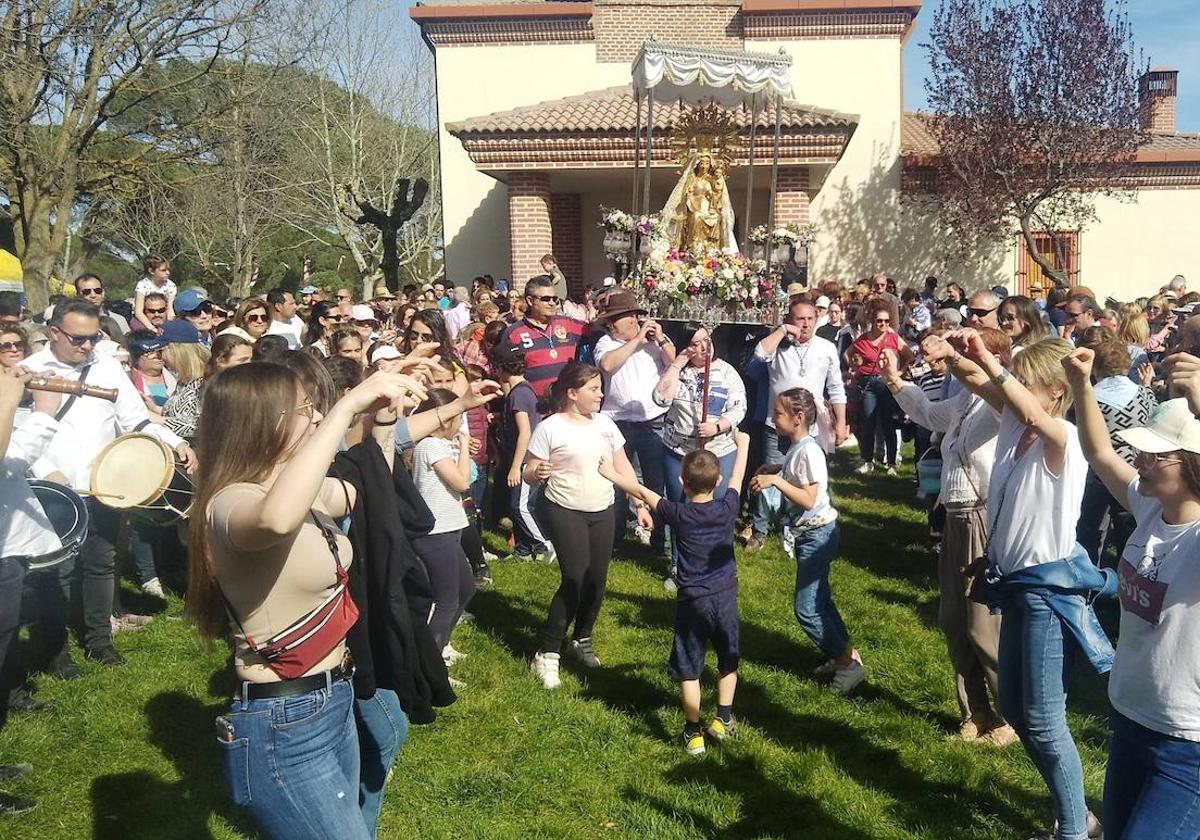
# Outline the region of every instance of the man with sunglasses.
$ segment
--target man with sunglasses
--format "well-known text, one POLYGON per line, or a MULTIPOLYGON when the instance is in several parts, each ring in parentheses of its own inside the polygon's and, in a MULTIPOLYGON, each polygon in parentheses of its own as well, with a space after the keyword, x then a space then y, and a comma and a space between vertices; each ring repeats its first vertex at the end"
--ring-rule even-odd
POLYGON ((999 329, 998 310, 1001 301, 996 294, 990 290, 982 290, 973 294, 967 303, 967 325, 975 329, 988 328, 999 329))
POLYGON ((105 291, 102 280, 98 275, 91 273, 85 273, 77 277, 74 282, 77 297, 96 306, 100 312, 101 329, 112 339, 119 342, 130 332, 130 326, 127 320, 120 314, 110 309, 107 304, 105 291))
POLYGON ((132 328, 133 334, 148 335, 161 335, 165 323, 168 319, 168 314, 170 303, 166 295, 158 292, 150 292, 145 295, 143 302, 143 311, 153 330, 148 330, 141 320, 135 319, 132 328))
POLYGON ((182 292, 176 297, 173 305, 176 316, 185 320, 194 326, 199 334, 199 343, 203 346, 207 347, 211 346, 211 332, 213 324, 213 304, 201 290, 189 289, 182 292))
POLYGON ((1067 301, 1063 310, 1066 317, 1062 336, 1075 344, 1084 331, 1096 324, 1102 312, 1098 304, 1091 296, 1084 294, 1077 294, 1071 296, 1067 301))
POLYGON ((567 363, 576 357, 578 347, 589 325, 559 314, 561 299, 555 292, 555 278, 550 275, 539 275, 532 278, 525 285, 524 296, 527 307, 524 317, 508 326, 497 341, 498 346, 517 347, 523 352, 526 363, 525 377, 538 396, 542 397, 567 363))
MULTIPOLYGON (((101 338, 99 309, 86 301, 70 300, 57 305, 50 321, 50 342, 21 363, 28 370, 118 391, 116 402, 89 396, 64 399, 56 416, 59 426, 44 455, 31 466, 34 477, 58 481, 74 488, 88 488, 92 464, 101 450, 120 434, 137 431, 157 438, 173 450, 190 470, 195 470, 195 455, 188 444, 164 425, 152 423, 143 399, 116 359, 94 351, 101 338)), ((125 661, 113 646, 110 626, 115 592, 115 555, 119 514, 90 496, 87 500, 90 517, 89 534, 76 560, 82 571, 82 595, 85 656, 106 665, 120 665, 125 661)), ((66 647, 65 604, 69 603, 70 579, 75 563, 68 561, 56 567, 62 587, 62 627, 49 628, 42 622, 49 670, 66 671, 70 656, 66 647)))

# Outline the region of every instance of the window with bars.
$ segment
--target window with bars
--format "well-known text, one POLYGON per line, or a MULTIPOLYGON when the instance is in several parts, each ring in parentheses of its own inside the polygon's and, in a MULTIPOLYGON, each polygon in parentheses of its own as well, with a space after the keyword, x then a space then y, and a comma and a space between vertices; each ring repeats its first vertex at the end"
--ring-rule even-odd
MULTIPOLYGON (((1052 232, 1038 231, 1033 234, 1039 253, 1045 256, 1050 264, 1059 270, 1065 270, 1068 284, 1074 286, 1079 284, 1080 264, 1079 231, 1064 231, 1052 232)), ((1054 283, 1030 255, 1023 236, 1018 234, 1016 238, 1017 250, 1016 293, 1027 295, 1030 287, 1039 286, 1043 289, 1053 288, 1054 283)))

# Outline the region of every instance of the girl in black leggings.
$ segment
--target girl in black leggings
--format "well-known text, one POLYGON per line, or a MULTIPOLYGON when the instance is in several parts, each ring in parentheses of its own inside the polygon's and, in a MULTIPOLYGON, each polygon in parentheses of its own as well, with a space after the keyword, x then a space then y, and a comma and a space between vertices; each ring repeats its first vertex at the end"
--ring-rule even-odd
MULTIPOLYGON (((568 652, 587 668, 599 666, 590 638, 602 602, 613 543, 613 485, 597 472, 601 458, 610 459, 617 470, 632 478, 635 474, 623 450, 624 439, 612 420, 599 412, 603 396, 599 369, 589 365, 571 361, 550 388, 551 401, 556 413, 539 424, 530 441, 523 477, 528 484, 545 484, 544 496, 537 513, 557 553, 562 581, 551 603, 540 649, 533 659, 532 669, 548 690, 559 686, 560 651, 569 626, 575 624, 568 652)), ((638 510, 639 523, 649 528, 653 522, 643 504, 638 510)))

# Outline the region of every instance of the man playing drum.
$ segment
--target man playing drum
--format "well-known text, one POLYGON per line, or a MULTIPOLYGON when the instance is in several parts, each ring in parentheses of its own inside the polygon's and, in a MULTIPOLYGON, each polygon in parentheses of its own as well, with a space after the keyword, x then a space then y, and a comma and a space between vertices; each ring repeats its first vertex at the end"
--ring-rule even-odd
MULTIPOLYGON (((194 465, 194 454, 188 444, 164 426, 151 423, 145 403, 116 359, 95 353, 95 343, 101 339, 98 309, 86 301, 70 300, 57 306, 50 321, 50 343, 21 364, 28 370, 118 391, 116 402, 85 396, 64 399, 56 415, 60 426, 44 455, 33 466, 33 476, 62 482, 73 488, 88 488, 91 466, 97 454, 119 434, 137 431, 156 437, 173 450, 190 470, 194 465)), ((125 661, 113 646, 110 627, 115 589, 115 548, 120 515, 94 497, 87 499, 91 522, 89 535, 81 549, 83 617, 85 656, 107 665, 120 665, 125 661)), ((75 670, 66 647, 65 601, 61 628, 54 628, 58 637, 47 637, 48 672, 66 676, 75 670)), ((73 566, 69 561, 57 567, 64 592, 68 592, 73 566)))
MULTIPOLYGON (((26 418, 19 429, 14 429, 15 413, 24 393, 23 376, 0 367, 0 454, 4 457, 0 469, 0 532, 0 728, 6 721, 10 691, 23 684, 25 676, 20 665, 17 646, 26 558, 57 550, 61 544, 35 497, 25 476, 31 462, 41 456, 59 427, 53 416, 58 411, 60 394, 34 391, 34 412, 26 418)), ((0 792, 0 813, 17 813, 31 809, 34 803, 0 792)), ((0 780, 17 778, 30 770, 28 765, 0 766, 0 780)))

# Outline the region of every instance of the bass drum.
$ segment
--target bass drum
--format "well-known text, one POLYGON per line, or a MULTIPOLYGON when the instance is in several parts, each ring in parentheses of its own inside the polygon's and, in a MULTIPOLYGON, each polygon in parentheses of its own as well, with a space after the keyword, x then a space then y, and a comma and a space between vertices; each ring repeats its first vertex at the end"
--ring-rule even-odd
POLYGON ((62 544, 60 549, 30 558, 26 567, 31 571, 55 566, 77 553, 87 536, 89 523, 89 514, 84 500, 70 488, 54 482, 30 479, 29 484, 62 544))

